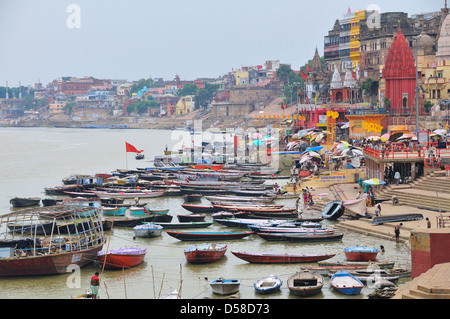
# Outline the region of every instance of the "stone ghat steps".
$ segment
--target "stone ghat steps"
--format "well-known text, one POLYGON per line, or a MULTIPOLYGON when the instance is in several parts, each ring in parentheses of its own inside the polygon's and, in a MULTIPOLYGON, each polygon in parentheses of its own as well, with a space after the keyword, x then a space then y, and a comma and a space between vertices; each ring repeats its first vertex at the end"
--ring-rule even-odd
POLYGON ((411 184, 390 185, 375 190, 375 197, 383 198, 397 196, 400 204, 405 204, 410 206, 427 208, 433 210, 450 211, 450 179, 445 178, 445 171, 436 171, 417 179, 411 184))
POLYGON ((450 299, 450 277, 447 275, 450 270, 450 263, 435 264, 433 267, 398 289, 393 299, 450 299))

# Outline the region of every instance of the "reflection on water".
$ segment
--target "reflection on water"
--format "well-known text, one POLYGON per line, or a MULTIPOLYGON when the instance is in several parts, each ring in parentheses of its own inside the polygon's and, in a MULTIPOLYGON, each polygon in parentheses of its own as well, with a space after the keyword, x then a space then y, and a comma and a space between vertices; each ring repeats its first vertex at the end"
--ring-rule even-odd
MULTIPOLYGON (((181 288, 182 298, 222 298, 210 292, 209 281, 219 277, 241 279, 240 296, 248 299, 263 298, 292 299, 302 298, 291 295, 286 285, 287 278, 304 266, 313 266, 317 263, 286 265, 251 264, 234 256, 230 251, 312 253, 333 253, 337 255, 328 261, 343 261, 345 257, 343 250, 345 246, 364 245, 378 247, 383 244, 387 252, 378 254, 378 261, 396 261, 396 267, 410 268, 410 255, 402 246, 391 241, 346 231, 342 241, 306 244, 302 243, 268 242, 255 235, 243 239, 226 242, 228 250, 224 258, 212 264, 200 265, 187 264, 183 250, 196 242, 180 242, 164 233, 158 238, 135 238, 132 229, 117 228, 106 236, 111 239, 109 247, 113 249, 125 246, 139 246, 149 248, 144 263, 134 268, 125 270, 105 270, 101 277, 100 297, 115 299, 124 298, 147 299, 181 288), (284 282, 280 292, 268 295, 257 295, 253 287, 254 281, 271 274, 279 276, 284 282)), ((1 165, 0 170, 0 214, 11 212, 9 199, 16 196, 44 198, 43 188, 62 184, 61 179, 73 173, 87 174, 107 173, 119 168, 151 167, 153 156, 162 154, 166 144, 171 148, 170 131, 158 130, 106 130, 29 128, 31 129, 0 128, 1 165), (133 155, 125 153, 125 141, 145 150, 145 160, 137 161, 133 155)), ((79 275, 67 274, 39 277, 2 278, 1 298, 69 298, 78 296, 88 291, 90 278, 95 272, 101 269, 95 262, 80 270, 79 275)), ((181 197, 146 198, 151 208, 168 208, 175 221, 178 213, 189 213, 180 206, 183 201, 181 197)), ((373 289, 365 287, 361 295, 348 297, 331 290, 328 276, 321 293, 309 299, 365 298, 373 289)), ((234 230, 215 222, 208 230, 234 230)), ((295 199, 277 201, 288 207, 295 207, 295 199)), ((287 180, 274 180, 269 182, 283 185, 287 180)), ((333 222, 324 220, 323 225, 332 226, 333 222)), ((208 216, 206 222, 213 219, 208 216)), ((400 284, 406 280, 401 278, 400 284)), ((208 200, 201 199, 206 204, 208 200)))

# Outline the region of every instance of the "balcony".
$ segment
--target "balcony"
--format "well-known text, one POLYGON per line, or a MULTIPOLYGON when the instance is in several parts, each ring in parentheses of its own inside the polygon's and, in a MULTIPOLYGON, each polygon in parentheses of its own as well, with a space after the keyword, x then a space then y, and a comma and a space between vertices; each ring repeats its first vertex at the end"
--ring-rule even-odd
POLYGON ((447 83, 446 78, 431 77, 429 78, 425 78, 424 80, 424 84, 427 85, 443 85, 447 83))

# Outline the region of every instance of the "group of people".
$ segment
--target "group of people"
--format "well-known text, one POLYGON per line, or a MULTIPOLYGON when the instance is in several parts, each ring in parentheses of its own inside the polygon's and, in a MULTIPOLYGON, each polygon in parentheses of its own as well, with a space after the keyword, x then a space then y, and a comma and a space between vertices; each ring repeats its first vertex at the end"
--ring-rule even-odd
POLYGON ((304 208, 308 208, 313 205, 314 205, 314 203, 311 191, 312 190, 307 187, 304 189, 302 189, 302 193, 298 198, 296 201, 296 206, 297 212, 299 208, 306 209, 304 208), (302 204, 301 206, 299 205, 302 204))

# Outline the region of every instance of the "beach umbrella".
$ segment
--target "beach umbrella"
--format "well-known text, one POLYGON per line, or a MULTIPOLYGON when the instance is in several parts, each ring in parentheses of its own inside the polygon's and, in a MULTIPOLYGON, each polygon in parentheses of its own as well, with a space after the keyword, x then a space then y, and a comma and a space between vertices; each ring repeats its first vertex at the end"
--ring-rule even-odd
POLYGON ((325 134, 323 133, 321 133, 317 135, 315 140, 316 142, 320 142, 325 136, 325 134))
POLYGON ((310 147, 305 150, 304 153, 309 151, 313 151, 316 152, 322 149, 324 147, 322 146, 313 146, 315 147, 310 147))
POLYGON ((389 141, 394 142, 396 142, 401 135, 402 137, 403 133, 401 132, 396 132, 398 133, 391 134, 389 138, 389 141))
POLYGON ((381 180, 377 178, 373 178, 368 180, 363 181, 364 184, 373 185, 382 185, 386 184, 386 182, 381 180))
POLYGON ((347 149, 342 152, 342 154, 344 154, 350 157, 353 156, 361 156, 363 155, 363 151, 355 148, 351 148, 353 149, 347 149))
POLYGON ((390 136, 390 134, 388 133, 384 133, 386 134, 381 135, 380 140, 383 142, 385 142, 389 140, 390 136))
POLYGON ((398 140, 402 140, 406 139, 417 140, 417 136, 416 136, 412 134, 404 134, 397 139, 398 140))
POLYGON ((445 136, 447 134, 447 130, 443 129, 437 129, 432 132, 435 133, 437 135, 445 136))
POLYGON ((347 122, 340 127, 342 129, 349 128, 349 122, 347 122))
POLYGON ((301 158, 299 162, 300 163, 302 163, 312 159, 312 156, 305 156, 301 158))

